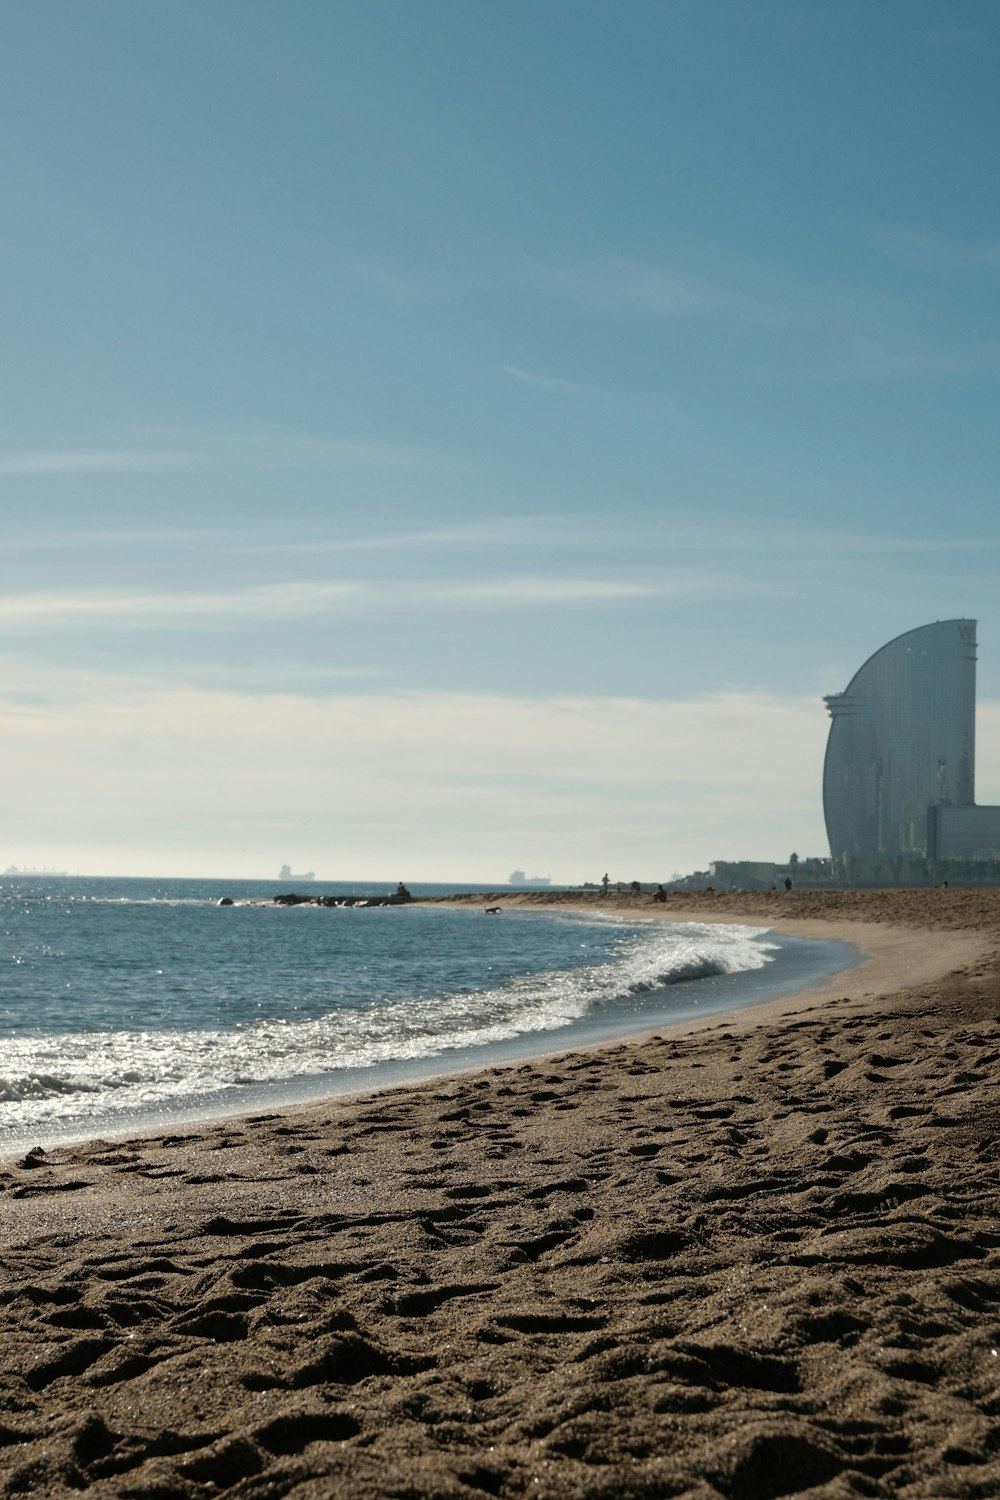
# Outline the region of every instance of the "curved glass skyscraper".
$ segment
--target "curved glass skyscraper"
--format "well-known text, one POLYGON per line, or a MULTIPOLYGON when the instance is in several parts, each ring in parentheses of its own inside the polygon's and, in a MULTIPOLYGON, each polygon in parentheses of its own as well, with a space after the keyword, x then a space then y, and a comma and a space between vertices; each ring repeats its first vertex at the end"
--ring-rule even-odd
POLYGON ((936 858, 939 815, 946 808, 971 807, 974 802, 976 621, 959 618, 927 625, 898 636, 870 657, 852 679, 845 692, 825 697, 832 720, 824 767, 824 810, 831 852, 835 859, 936 858))

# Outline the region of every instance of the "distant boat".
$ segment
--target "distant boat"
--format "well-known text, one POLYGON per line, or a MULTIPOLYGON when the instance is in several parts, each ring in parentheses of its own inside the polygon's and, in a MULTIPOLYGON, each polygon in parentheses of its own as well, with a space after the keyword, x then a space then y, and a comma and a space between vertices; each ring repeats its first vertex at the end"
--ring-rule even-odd
POLYGON ((523 870, 515 869, 508 878, 508 883, 513 886, 545 887, 551 885, 551 878, 547 876, 527 876, 523 870))
POLYGON ((3 872, 3 876, 20 877, 45 877, 68 878, 68 872, 51 868, 20 868, 15 865, 11 865, 3 872))
POLYGON ((279 879, 285 880, 308 881, 313 881, 316 877, 313 871, 293 873, 289 865, 284 863, 279 872, 279 879))

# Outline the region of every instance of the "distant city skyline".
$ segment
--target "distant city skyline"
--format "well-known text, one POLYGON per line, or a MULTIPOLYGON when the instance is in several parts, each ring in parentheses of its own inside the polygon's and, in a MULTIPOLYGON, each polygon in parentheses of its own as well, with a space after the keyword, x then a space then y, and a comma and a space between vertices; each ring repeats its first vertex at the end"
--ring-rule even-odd
POLYGON ((1000 127, 1000 14, 988 0, 845 0, 828 8, 781 0, 551 0, 478 6, 396 0, 36 1, 6 7, 0 90, 4 340, 0 352, 0 863, 97 873, 269 878, 283 863, 326 879, 502 881, 515 866, 556 881, 663 879, 722 860, 823 856, 824 695, 845 685, 875 644, 934 619, 979 618, 977 799, 1000 804, 1000 606, 996 605, 999 347, 992 331, 1000 265, 1000 220, 990 188, 1000 127))

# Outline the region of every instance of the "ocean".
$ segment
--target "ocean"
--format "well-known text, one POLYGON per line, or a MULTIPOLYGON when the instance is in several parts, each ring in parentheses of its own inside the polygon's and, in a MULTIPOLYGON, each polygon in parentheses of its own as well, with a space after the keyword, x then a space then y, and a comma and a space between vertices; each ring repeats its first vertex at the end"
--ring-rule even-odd
MULTIPOLYGON (((371 1089, 468 1067, 494 1065, 740 1007, 807 986, 857 958, 845 944, 778 937, 764 928, 520 909, 487 918, 479 907, 277 907, 271 900, 287 883, 34 877, 0 879, 0 1150, 131 1130, 371 1089)), ((298 888, 309 895, 389 894, 392 881, 383 885, 317 882, 298 888)), ((450 895, 454 886, 416 884, 410 888, 417 898, 450 895)))

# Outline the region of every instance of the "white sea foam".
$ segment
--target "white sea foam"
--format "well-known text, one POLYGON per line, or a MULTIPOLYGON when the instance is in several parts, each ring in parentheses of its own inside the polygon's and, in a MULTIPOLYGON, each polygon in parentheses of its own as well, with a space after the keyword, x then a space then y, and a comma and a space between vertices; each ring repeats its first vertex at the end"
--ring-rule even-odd
POLYGON ((556 1030, 619 1003, 681 982, 763 968, 778 946, 762 940, 767 930, 742 926, 650 923, 624 939, 613 961, 517 977, 495 988, 399 1000, 377 999, 358 1007, 341 1007, 309 1020, 271 1019, 228 1029, 94 1031, 6 1038, 0 1087, 4 1125, 13 1131, 82 1117, 105 1117, 152 1110, 188 1096, 204 1097, 247 1084, 272 1084, 389 1062, 432 1058, 455 1049, 498 1044, 519 1036, 556 1030))

